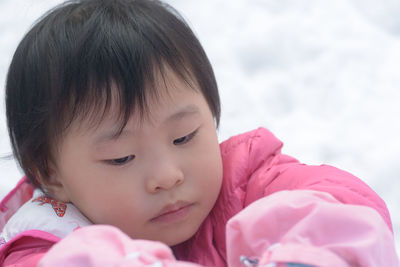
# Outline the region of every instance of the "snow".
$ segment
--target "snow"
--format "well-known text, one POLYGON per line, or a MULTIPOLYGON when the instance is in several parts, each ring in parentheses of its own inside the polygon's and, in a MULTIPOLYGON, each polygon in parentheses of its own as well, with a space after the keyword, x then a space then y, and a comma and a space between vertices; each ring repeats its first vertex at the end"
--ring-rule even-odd
MULTIPOLYGON (((310 0, 306 1, 290 0, 205 0, 201 1, 169 0, 171 4, 184 15, 201 41, 214 67, 220 90, 222 105, 222 115, 219 133, 221 139, 261 126, 269 128, 279 138, 285 142, 284 152, 308 164, 330 164, 348 171, 359 177, 372 187, 386 201, 392 217, 398 249, 400 249, 400 92, 398 88, 400 81, 400 2, 396 0, 344 0, 328 1, 310 0)), ((55 0, 1 0, 0 6, 0 84, 4 85, 6 72, 13 53, 18 43, 31 24, 46 10, 61 1, 55 0)), ((2 159, 0 163, 0 170, 3 174, 0 180, 0 197, 4 196, 17 181, 21 174, 13 160, 2 159)), ((3 102, 1 102, 0 129, 0 157, 11 153, 7 134, 3 102)), ((1 90, 1 99, 5 93, 1 90)))

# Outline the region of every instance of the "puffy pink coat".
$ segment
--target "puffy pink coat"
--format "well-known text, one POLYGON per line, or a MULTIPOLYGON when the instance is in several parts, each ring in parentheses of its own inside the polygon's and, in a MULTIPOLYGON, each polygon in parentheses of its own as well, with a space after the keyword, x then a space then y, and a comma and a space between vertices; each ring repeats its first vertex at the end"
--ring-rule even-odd
MULTIPOLYGON (((224 170, 224 176, 222 190, 215 206, 194 236, 186 242, 170 248, 158 242, 131 239, 113 226, 95 225, 64 231, 66 237, 46 228, 36 225, 34 229, 17 229, 0 248, 0 263, 4 266, 76 266, 191 266, 197 264, 205 266, 266 266, 270 264, 286 266, 286 263, 298 263, 319 266, 400 266, 394 245, 391 221, 385 204, 365 183, 348 173, 329 166, 307 166, 290 157, 280 154, 282 143, 266 130, 262 128, 231 138, 221 144, 224 170)), ((6 225, 10 217, 26 202, 31 199, 33 191, 23 179, 17 186, 1 203, 0 230, 6 225)))

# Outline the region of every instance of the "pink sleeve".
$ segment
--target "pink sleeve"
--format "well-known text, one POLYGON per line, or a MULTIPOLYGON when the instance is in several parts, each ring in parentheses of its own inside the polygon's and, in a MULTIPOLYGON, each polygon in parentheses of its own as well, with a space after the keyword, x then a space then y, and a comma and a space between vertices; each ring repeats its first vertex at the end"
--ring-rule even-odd
POLYGON ((160 266, 194 267, 199 265, 185 262, 176 261, 169 247, 159 242, 143 240, 133 240, 115 227, 103 225, 93 225, 84 227, 77 230, 72 233, 52 247, 39 263, 38 267, 49 267, 56 266, 60 267, 67 266, 84 267, 107 266, 116 266, 120 267, 125 266, 135 267, 142 266, 160 266))
POLYGON ((270 263, 295 263, 319 266, 333 266, 337 267, 352 266, 399 266, 399 260, 396 254, 393 236, 385 222, 375 209, 360 205, 342 204, 328 193, 308 190, 296 190, 292 191, 281 191, 255 201, 232 218, 227 225, 227 250, 228 266, 241 266, 239 262, 240 256, 248 256, 250 260, 259 260, 259 266, 270 263))
POLYGON ((45 255, 46 251, 39 251, 36 249, 31 248, 33 249, 27 249, 23 251, 15 252, 5 259, 2 266, 5 267, 18 266, 31 267, 35 267, 43 256, 45 255))
POLYGON ((37 264, 43 256, 51 247, 55 242, 33 236, 23 235, 15 238, 15 240, 4 245, 2 253, 3 257, 0 263, 1 266, 17 266, 32 267, 37 266, 37 264))

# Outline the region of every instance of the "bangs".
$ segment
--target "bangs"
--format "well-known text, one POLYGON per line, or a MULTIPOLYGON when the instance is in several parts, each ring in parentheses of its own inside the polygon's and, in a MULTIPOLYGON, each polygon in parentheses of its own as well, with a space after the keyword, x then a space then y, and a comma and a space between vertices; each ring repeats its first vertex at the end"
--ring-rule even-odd
MULTIPOLYGON (((145 119, 149 115, 148 100, 157 100, 159 91, 156 78, 160 74, 165 85, 165 72, 166 68, 173 70, 177 76, 186 82, 190 87, 195 88, 190 70, 190 60, 182 51, 190 50, 190 45, 178 35, 181 21, 169 21, 170 25, 165 25, 165 19, 154 15, 152 19, 138 21, 136 16, 130 13, 140 12, 139 8, 128 10, 120 6, 104 5, 101 9, 87 10, 89 17, 82 21, 82 9, 78 13, 72 8, 67 22, 60 25, 69 25, 65 29, 66 36, 70 35, 76 38, 69 45, 64 43, 59 45, 66 54, 62 57, 69 59, 63 64, 57 64, 64 67, 58 73, 62 75, 59 86, 61 89, 56 106, 60 111, 57 121, 62 118, 64 128, 59 130, 64 133, 73 121, 82 121, 89 122, 91 127, 96 127, 108 113, 112 102, 117 100, 119 109, 117 119, 122 131, 133 111, 138 112, 141 119, 145 119), (160 21, 153 20, 158 17, 160 21)), ((54 40, 55 45, 58 40, 54 40)))

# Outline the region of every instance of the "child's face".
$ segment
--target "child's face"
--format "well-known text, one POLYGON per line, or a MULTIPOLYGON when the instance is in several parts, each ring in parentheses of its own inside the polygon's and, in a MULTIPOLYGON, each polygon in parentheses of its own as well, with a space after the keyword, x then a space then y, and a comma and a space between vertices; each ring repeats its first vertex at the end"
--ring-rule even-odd
POLYGON ((71 129, 61 143, 56 159, 56 166, 51 177, 53 184, 50 189, 58 199, 75 204, 94 224, 110 224, 119 228, 133 238, 142 239, 158 240, 170 245, 178 244, 188 239, 195 233, 214 205, 220 190, 222 179, 222 166, 214 119, 203 95, 195 91, 169 71, 166 78, 168 86, 168 95, 163 82, 159 82, 157 87, 162 92, 158 102, 150 102, 150 118, 140 124, 138 118, 133 115, 119 137, 111 138, 118 129, 118 125, 112 115, 113 106, 108 117, 102 121, 99 127, 93 129, 72 125, 71 129))

